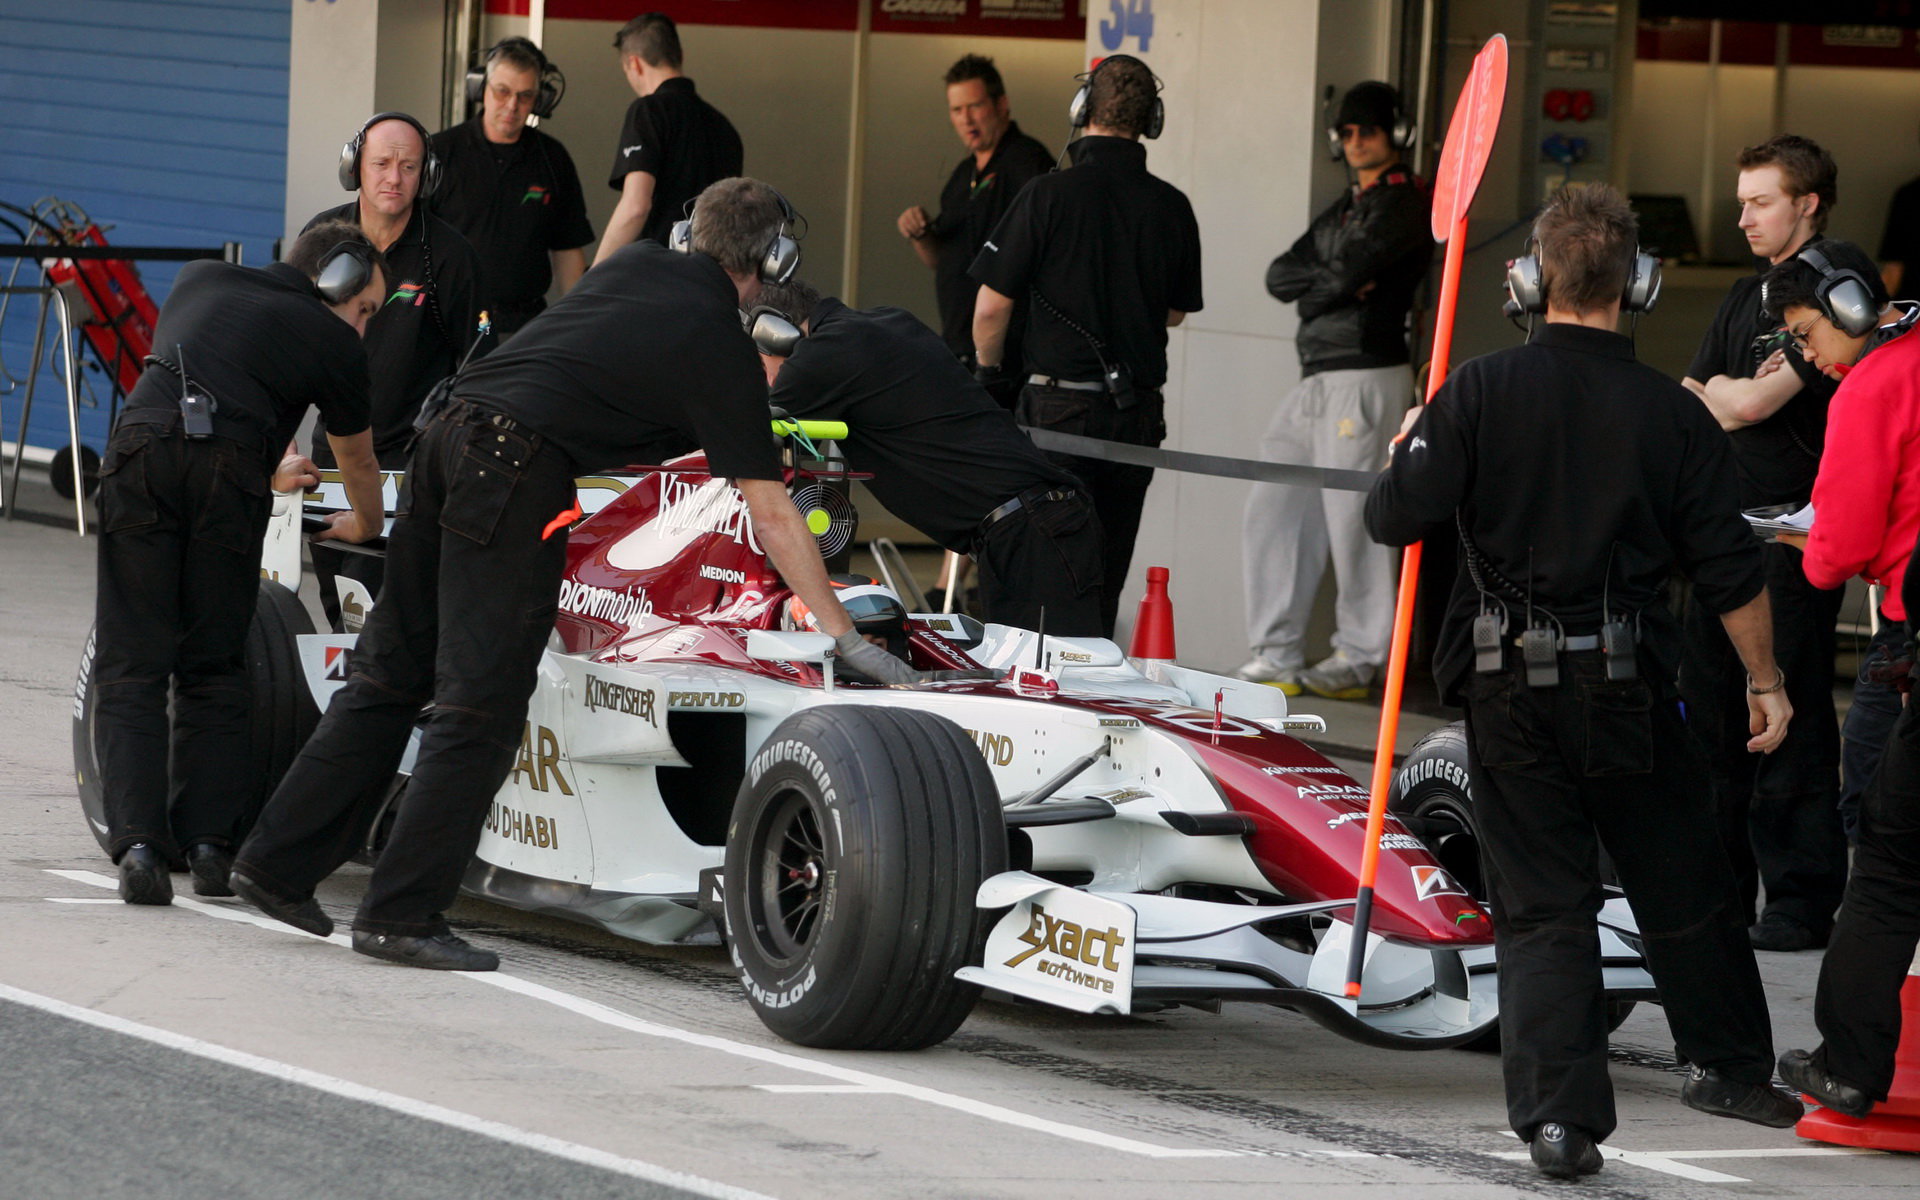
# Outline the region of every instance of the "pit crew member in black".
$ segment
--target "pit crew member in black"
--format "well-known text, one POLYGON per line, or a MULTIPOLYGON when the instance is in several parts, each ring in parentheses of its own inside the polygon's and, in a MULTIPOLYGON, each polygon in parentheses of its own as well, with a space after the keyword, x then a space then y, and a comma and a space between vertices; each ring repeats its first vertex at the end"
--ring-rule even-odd
MULTIPOLYGON (((935 272, 935 291, 944 342, 971 368, 974 364, 973 318, 979 285, 968 273, 969 266, 1012 201, 1029 181, 1054 169, 1054 157, 1040 141, 1021 131, 1012 118, 1003 80, 991 58, 969 53, 956 61, 944 76, 951 123, 969 153, 956 165, 941 193, 939 215, 933 218, 919 204, 904 210, 897 223, 901 235, 909 240, 921 261, 935 272)), ((1003 358, 1019 361, 1017 314, 1003 358)), ((1010 391, 1004 402, 1010 406, 1017 391, 1010 391)))
MULTIPOLYGON (((458 368, 476 327, 478 265, 471 247, 455 229, 426 210, 440 167, 427 148, 427 130, 406 113, 384 113, 375 115, 342 150, 341 185, 360 194, 355 202, 318 214, 308 224, 341 219, 357 225, 386 256, 392 270, 385 304, 368 325, 365 344, 371 375, 372 432, 375 452, 384 469, 404 468, 414 419, 431 388, 458 368)), ((333 577, 342 575, 361 580, 376 594, 380 586, 383 559, 315 547, 313 561, 325 616, 337 629, 342 611, 333 577)), ((319 467, 333 467, 324 416, 315 428, 311 457, 319 467)))
MULTIPOLYGON (((1836 622, 1844 590, 1815 588, 1806 578, 1799 551, 1775 542, 1763 547, 1776 648, 1797 720, 1778 753, 1758 758, 1748 753, 1742 667, 1712 611, 1688 605, 1680 681, 1690 728, 1706 749, 1715 808, 1749 923, 1760 887, 1767 902, 1749 933, 1756 948, 1787 952, 1825 944, 1844 886, 1847 848, 1837 808, 1841 745, 1832 694, 1836 622)), ((1761 271, 1733 285, 1683 380, 1731 435, 1740 482, 1739 507, 1808 503, 1819 466, 1834 383, 1783 346, 1761 297, 1761 271)), ((1786 134, 1742 151, 1739 160, 1740 225, 1755 256, 1777 264, 1818 243, 1835 197, 1833 160, 1818 145, 1786 134)))
POLYGON ((850 428, 844 451, 850 468, 874 475, 866 484, 886 508, 947 549, 974 556, 982 567, 981 596, 985 619, 1022 628, 1040 628, 1061 636, 1103 637, 1100 613, 1101 541, 1098 523, 1077 479, 1037 449, 922 322, 901 308, 853 310, 797 281, 765 288, 759 305, 783 316, 805 335, 800 341, 757 333, 774 406, 794 417, 846 421, 850 428))
POLYGON ((259 587, 259 564, 276 464, 309 404, 327 414, 352 507, 316 537, 361 541, 381 528, 382 510, 368 424, 368 368, 359 335, 383 298, 385 265, 357 229, 332 222, 297 239, 286 261, 257 270, 204 261, 183 267, 159 316, 153 357, 118 417, 102 464, 95 648, 96 726, 111 852, 119 864, 120 894, 127 903, 166 905, 173 899, 167 860, 185 856, 200 895, 230 895, 226 878, 248 783, 250 690, 244 647, 259 587))
MULTIPOLYGON (((1141 135, 1157 132, 1162 118, 1156 79, 1142 62, 1124 54, 1102 60, 1072 110, 1087 134, 1070 145, 1071 168, 1035 180, 1021 192, 974 262, 970 272, 981 283, 974 326, 978 369, 990 389, 1009 372, 1026 375, 1016 414, 1023 426, 1156 447, 1166 436, 1162 390, 1166 377, 1166 330, 1202 307, 1198 227, 1189 201, 1179 190, 1147 173, 1141 135), (1016 299, 1029 300, 1022 364, 1002 358, 1016 299)), ((1061 454, 1057 459, 1087 484, 1104 536, 1102 631, 1111 636, 1153 469, 1061 454)))
POLYGON ((675 23, 664 14, 652 11, 629 20, 614 39, 626 80, 637 97, 627 109, 608 184, 621 193, 594 261, 603 263, 613 251, 639 238, 664 244, 673 223, 681 219, 689 202, 715 180, 738 176, 743 168, 743 148, 737 132, 727 118, 697 94, 693 81, 682 74, 682 50, 675 23))
POLYGON ((1596 917, 1603 899, 1596 855, 1604 845, 1627 892, 1680 1055, 1694 1065, 1681 1097, 1692 1108, 1782 1127, 1798 1120, 1801 1105, 1771 1087, 1770 1022, 1753 954, 1731 902, 1730 873, 1704 796, 1699 759, 1680 721, 1673 682, 1679 639, 1664 593, 1676 569, 1692 577, 1697 598, 1718 612, 1750 671, 1751 748, 1772 750, 1791 716, 1773 663, 1758 547, 1733 502, 1734 474, 1724 436, 1689 393, 1633 359, 1632 342, 1614 331, 1635 248, 1635 218, 1618 192, 1602 183, 1555 195, 1535 225, 1548 321, 1531 343, 1463 363, 1427 408, 1410 413, 1411 430, 1367 498, 1366 525, 1377 541, 1396 546, 1459 529, 1462 563, 1441 629, 1434 671, 1448 703, 1465 702, 1470 774, 1498 944, 1502 1055, 1509 1119, 1543 1173, 1564 1178, 1599 1170, 1598 1143, 1615 1128, 1596 917), (1530 628, 1546 629, 1547 654, 1525 656, 1514 643, 1530 628), (1478 658, 1476 625, 1499 628, 1478 658), (1604 626, 1618 652, 1599 651, 1604 626))
POLYGON ((332 926, 311 893, 363 841, 425 703, 433 702, 412 773, 354 923, 354 950, 374 957, 436 969, 491 970, 499 959, 450 933, 443 914, 454 900, 489 807, 518 748, 541 654, 552 630, 576 475, 623 464, 657 462, 697 446, 705 449, 714 475, 732 479, 777 570, 838 643, 841 661, 882 682, 913 682, 918 674, 859 635, 829 585, 817 545, 787 495, 768 423, 765 382, 738 311, 759 294, 761 263, 783 227, 784 208, 771 188, 755 180, 721 180, 701 196, 692 216, 691 255, 639 244, 610 259, 503 348, 463 373, 451 404, 428 423, 410 464, 410 507, 390 535, 388 582, 358 642, 351 674, 236 857, 232 886, 246 901, 299 928, 325 934, 332 926))
POLYGON ((584 247, 593 241, 578 174, 563 143, 527 123, 534 110, 547 117, 558 100, 549 81, 554 73, 541 51, 525 38, 508 38, 490 49, 484 61, 479 114, 428 139, 446 177, 436 197, 437 215, 463 233, 481 266, 480 308, 489 314, 495 346, 504 341, 544 308, 548 288, 555 284, 563 295, 587 269, 584 247))

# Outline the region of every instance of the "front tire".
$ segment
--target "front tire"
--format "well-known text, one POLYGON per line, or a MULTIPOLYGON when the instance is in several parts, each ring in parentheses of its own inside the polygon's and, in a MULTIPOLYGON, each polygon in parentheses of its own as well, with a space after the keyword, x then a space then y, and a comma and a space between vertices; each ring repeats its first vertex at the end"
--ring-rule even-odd
MULTIPOLYGON (((234 834, 236 845, 250 831, 266 801, 317 724, 318 712, 302 675, 295 636, 314 632, 311 620, 296 594, 282 585, 263 579, 246 641, 246 664, 253 689, 250 778, 234 834)), ((104 790, 96 741, 97 681, 94 668, 96 632, 90 627, 76 682, 72 734, 76 784, 87 825, 104 851, 112 840, 104 809, 104 790)))
POLYGON ((995 787, 980 754, 955 723, 931 714, 904 709, 834 705, 807 710, 784 721, 753 758, 735 805, 727 839, 723 894, 729 947, 750 1002, 769 1029, 798 1045, 838 1049, 907 1050, 937 1044, 961 1025, 980 991, 953 978, 955 970, 977 961, 990 922, 974 905, 978 885, 1006 867, 1007 841, 995 787))

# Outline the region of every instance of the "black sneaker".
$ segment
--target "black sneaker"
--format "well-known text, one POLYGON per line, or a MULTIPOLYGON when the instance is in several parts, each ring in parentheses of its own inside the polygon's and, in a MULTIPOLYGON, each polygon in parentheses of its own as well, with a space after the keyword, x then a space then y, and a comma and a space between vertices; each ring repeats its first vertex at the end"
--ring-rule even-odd
POLYGON ((1532 1162, 1541 1173, 1552 1178, 1567 1180, 1599 1172, 1604 1164, 1601 1152, 1590 1136, 1581 1130, 1554 1122, 1547 1122, 1538 1127, 1529 1148, 1532 1162))
POLYGON ((1865 1117, 1874 1105, 1863 1089, 1843 1082, 1831 1074, 1806 1051, 1795 1049, 1783 1053, 1778 1060, 1779 1074, 1790 1086, 1832 1111, 1856 1118, 1865 1117))
POLYGON ((333 929, 333 922, 311 895, 299 902, 285 900, 264 889, 238 869, 229 872, 228 882, 234 894, 266 915, 308 933, 323 937, 329 936, 333 929))
POLYGON ((476 948, 450 931, 431 937, 395 935, 355 929, 351 945, 355 952, 379 959, 427 969, 466 971, 489 971, 497 969, 500 960, 496 953, 476 948))
POLYGON ((201 896, 226 897, 236 895, 228 882, 234 858, 229 851, 211 843, 200 842, 188 847, 186 858, 188 867, 192 876, 194 893, 201 896))
POLYGON ((1824 947, 1827 940, 1799 922, 1778 914, 1770 914, 1762 917, 1758 923, 1749 927, 1748 932, 1750 944, 1754 949, 1775 952, 1795 952, 1824 947))
POLYGON ((1729 1117, 1773 1128, 1791 1128, 1804 1116, 1804 1108, 1796 1097, 1767 1083, 1749 1084, 1734 1081, 1717 1071, 1697 1065, 1689 1067, 1689 1076, 1680 1093, 1683 1103, 1696 1110, 1713 1115, 1729 1117))
POLYGON ((135 905, 168 906, 173 900, 173 890, 166 858, 150 843, 136 843, 123 852, 118 864, 119 881, 118 892, 124 903, 135 905))

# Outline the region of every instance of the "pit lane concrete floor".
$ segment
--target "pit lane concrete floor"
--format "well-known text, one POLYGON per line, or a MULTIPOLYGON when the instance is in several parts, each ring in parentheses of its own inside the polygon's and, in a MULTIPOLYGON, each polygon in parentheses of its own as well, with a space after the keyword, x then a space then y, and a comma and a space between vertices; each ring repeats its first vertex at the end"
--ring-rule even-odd
MULTIPOLYGON (((1399 1053, 1355 1046, 1288 1012, 1247 1007, 1096 1019, 985 1003, 948 1044, 918 1054, 837 1054, 793 1048, 768 1035, 742 999, 719 950, 649 948, 473 901, 452 914, 464 933, 506 958, 495 976, 446 975, 386 966, 267 922, 229 900, 182 900, 170 909, 130 908, 113 899, 112 870, 81 822, 70 777, 71 674, 92 609, 92 544, 56 527, 0 523, 0 1091, 0 1197, 249 1195, 522 1196, 839 1195, 849 1197, 1372 1197, 1402 1188, 1422 1197, 1501 1197, 1551 1193, 1505 1132, 1496 1058, 1467 1052, 1399 1053)), ((1837 1151, 1682 1108, 1660 1010, 1642 1005, 1616 1035, 1614 1075, 1623 1120, 1607 1168, 1583 1193, 1607 1197, 1911 1196, 1920 1170, 1910 1158, 1837 1151)), ((1810 1045, 1815 954, 1762 956, 1780 1047, 1810 1045)), ((364 885, 364 871, 350 866, 321 888, 322 903, 344 923, 364 885)))

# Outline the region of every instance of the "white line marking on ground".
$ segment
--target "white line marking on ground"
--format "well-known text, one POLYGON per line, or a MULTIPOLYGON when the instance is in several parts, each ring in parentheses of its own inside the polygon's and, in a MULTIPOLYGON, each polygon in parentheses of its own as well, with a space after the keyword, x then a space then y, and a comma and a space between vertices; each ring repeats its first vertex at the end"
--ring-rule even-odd
POLYGON ((752 1084, 755 1089, 778 1094, 868 1094, 873 1093, 874 1089, 859 1085, 804 1085, 782 1084, 752 1084))
MULTIPOLYGON (((1153 1158, 1206 1158, 1241 1157, 1240 1152, 1226 1149, 1163 1146, 1045 1118, 978 1100, 778 1050, 688 1031, 634 1017, 599 1003, 539 983, 498 972, 479 973, 457 972, 459 978, 520 994, 615 1028, 831 1079, 856 1090, 878 1092, 913 1099, 1028 1131, 1153 1158)), ((246 908, 211 905, 176 895, 174 905, 213 916, 309 938, 314 937, 246 908)), ((117 880, 95 872, 50 869, 50 874, 95 887, 117 887, 117 880)), ((350 946, 348 935, 339 932, 324 940, 350 946)))
MULTIPOLYGON (((1601 1145, 1602 1156, 1655 1171, 1702 1182, 1735 1183, 1752 1182, 1745 1178, 1690 1165, 1679 1160, 1713 1159, 1717 1160, 1870 1155, 1882 1152, 1862 1148, 1833 1146, 1817 1147, 1786 1147, 1627 1151, 1606 1145, 1601 1145)), ((1527 1160, 1530 1152, 1499 1152, 1493 1156, 1509 1160, 1527 1160)), ((1517 1134, 1507 1131, 1504 1136, 1517 1138, 1517 1134)))
POLYGON ((77 897, 46 897, 48 902, 60 904, 83 905, 110 905, 122 902, 115 898, 77 897))
MULTIPOLYGON (((1721 1183, 1742 1183, 1751 1181, 1745 1178, 1682 1163, 1662 1155, 1654 1155, 1622 1150, 1603 1144, 1600 1148, 1603 1158, 1698 1182, 1721 1183)), ((1498 1152, 1493 1157, 1524 1162, 1530 1158, 1530 1152, 1498 1152)))
POLYGON ((175 1050, 349 1099, 633 1178, 682 1189, 719 1200, 771 1200, 763 1194, 713 1181, 432 1104, 71 1004, 0 983, 0 999, 146 1041, 175 1050))

